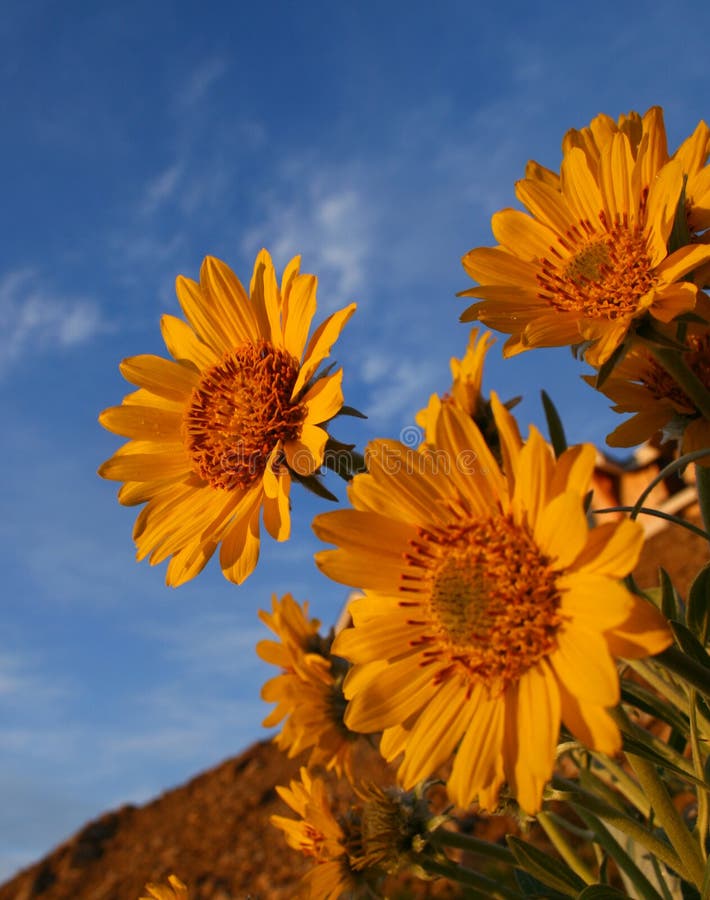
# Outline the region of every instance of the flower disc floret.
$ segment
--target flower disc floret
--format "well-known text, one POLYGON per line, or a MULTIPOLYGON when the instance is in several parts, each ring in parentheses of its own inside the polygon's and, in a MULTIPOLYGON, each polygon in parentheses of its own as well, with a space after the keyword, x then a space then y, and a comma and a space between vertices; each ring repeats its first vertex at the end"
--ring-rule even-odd
MULTIPOLYGON (((445 535, 438 543, 444 556, 431 574, 430 605, 433 621, 437 626, 437 638, 426 655, 451 661, 472 686, 478 683, 485 684, 490 692, 499 691, 515 680, 556 647, 555 636, 561 622, 560 595, 550 561, 542 554, 525 527, 517 526, 510 517, 497 516, 480 522, 474 522, 447 543, 445 535)), ((442 681, 445 676, 441 671, 437 680, 442 681)))
POLYGON ((272 451, 280 444, 297 439, 306 415, 306 406, 291 399, 299 370, 299 361, 284 350, 262 340, 254 344, 246 344, 226 354, 220 362, 203 373, 199 384, 194 390, 184 418, 185 441, 197 473, 214 487, 226 490, 249 487, 262 476, 272 451))

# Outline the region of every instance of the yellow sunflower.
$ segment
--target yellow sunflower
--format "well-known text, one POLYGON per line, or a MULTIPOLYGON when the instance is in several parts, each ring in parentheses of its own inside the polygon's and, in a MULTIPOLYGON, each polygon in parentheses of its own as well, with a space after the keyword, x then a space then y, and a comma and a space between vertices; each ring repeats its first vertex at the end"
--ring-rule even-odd
POLYGON ((313 527, 320 538, 339 547, 316 555, 320 568, 334 580, 366 589, 365 597, 350 604, 354 626, 338 634, 332 649, 355 664, 345 680, 346 724, 355 731, 384 732, 380 750, 389 761, 404 753, 398 775, 405 789, 426 778, 455 754, 448 789, 452 801, 465 808, 477 797, 481 808, 494 810, 504 781, 526 812, 539 810, 543 787, 551 775, 560 722, 589 747, 611 754, 621 749, 620 733, 606 709, 619 702, 619 683, 613 656, 637 657, 660 652, 672 642, 665 620, 649 603, 632 594, 618 581, 634 568, 644 538, 639 524, 628 520, 589 530, 584 507, 596 457, 593 445, 572 447, 557 459, 536 429, 523 444, 514 420, 493 393, 491 403, 501 441, 503 471, 472 420, 452 405, 444 405, 437 425, 436 447, 448 457, 449 467, 430 472, 419 454, 394 441, 376 441, 368 449, 368 473, 356 476, 349 491, 354 508, 317 516, 313 527))
POLYGON ((140 900, 188 900, 188 890, 186 885, 175 875, 170 875, 167 884, 147 883, 145 889, 149 894, 140 898, 140 900))
POLYGON ((259 557, 261 512, 266 530, 279 542, 288 539, 290 530, 289 492, 292 475, 298 479, 314 475, 321 464, 328 435, 324 426, 342 407, 342 370, 317 378, 317 371, 355 308, 354 303, 328 317, 306 343, 316 307, 316 277, 299 271, 300 257, 293 258, 286 267, 279 287, 270 255, 263 249, 256 258, 249 295, 225 263, 208 256, 202 264, 199 284, 180 275, 176 291, 187 322, 167 314, 161 321, 164 340, 173 360, 145 354, 124 360, 120 372, 139 389, 102 413, 99 420, 108 430, 131 439, 98 469, 103 478, 124 482, 117 496, 124 505, 146 504, 136 519, 134 531, 138 560, 148 556, 152 565, 170 558, 165 580, 175 587, 200 573, 220 543, 220 563, 225 577, 241 584, 253 570, 259 557))
POLYGON ((321 765, 352 781, 352 752, 357 735, 346 728, 343 722, 345 702, 342 692, 342 684, 345 667, 343 660, 334 659, 329 652, 331 640, 318 634, 320 623, 315 619, 308 620, 308 604, 299 605, 288 593, 279 602, 274 595, 272 599, 272 613, 259 612, 260 619, 278 636, 279 641, 263 640, 257 644, 257 653, 264 660, 279 667, 283 671, 264 685, 261 692, 262 699, 278 705, 262 723, 264 727, 272 727, 285 720, 283 727, 275 739, 276 744, 291 758, 312 747, 308 766, 321 765))
POLYGON ((348 845, 354 841, 359 846, 358 836, 352 832, 358 827, 355 822, 340 821, 333 812, 323 780, 310 775, 305 767, 301 769, 301 781, 292 781, 289 788, 277 787, 277 791, 286 804, 300 816, 300 820, 274 815, 270 820, 273 825, 282 830, 289 846, 312 858, 315 867, 302 879, 303 895, 318 900, 336 900, 344 895, 356 897, 360 886, 365 886, 365 877, 352 869, 347 850, 348 845))
POLYGON ((495 339, 488 330, 480 332, 478 328, 473 327, 463 359, 451 358, 450 364, 452 377, 451 391, 442 397, 436 394, 431 395, 428 406, 417 413, 416 422, 424 431, 424 441, 433 444, 436 424, 443 403, 453 403, 470 416, 481 426, 486 415, 488 405, 481 394, 483 371, 486 356, 495 339))
POLYGON ((462 321, 478 320, 511 336, 503 351, 508 356, 536 346, 583 345, 586 361, 597 367, 603 364, 647 314, 664 323, 694 308, 698 285, 684 279, 710 262, 710 248, 697 233, 710 225, 710 170, 705 165, 708 153, 708 128, 702 123, 672 158, 668 158, 662 116, 656 107, 641 118, 633 114, 616 124, 606 117, 598 117, 586 131, 568 133, 564 143, 560 176, 532 162, 527 169, 527 177, 516 184, 516 195, 531 215, 510 208, 493 215, 492 229, 499 246, 473 249, 462 259, 465 270, 480 285, 461 294, 482 299, 463 312, 462 321), (683 195, 688 229, 683 245, 669 254, 668 245, 683 195))
MULTIPOLYGON (((602 386, 601 391, 614 402, 614 412, 635 414, 607 436, 607 443, 614 447, 630 447, 645 442, 661 431, 663 439, 680 438, 681 452, 688 453, 710 447, 710 422, 701 414, 682 388, 644 346, 637 346, 630 350, 602 386)), ((682 355, 685 364, 710 394, 710 330, 691 324, 686 337, 687 350, 682 355)), ((595 377, 583 376, 590 385, 595 386, 595 377)), ((705 465, 710 465, 709 459, 700 461, 705 465)))

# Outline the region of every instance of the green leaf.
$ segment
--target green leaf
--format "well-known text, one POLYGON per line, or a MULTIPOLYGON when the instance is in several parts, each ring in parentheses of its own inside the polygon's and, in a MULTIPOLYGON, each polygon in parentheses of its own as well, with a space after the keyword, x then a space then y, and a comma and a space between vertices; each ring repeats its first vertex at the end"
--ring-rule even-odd
POLYGON ((567 448, 567 443, 562 422, 558 412, 552 401, 546 391, 542 390, 541 397, 551 441, 556 457, 559 457, 567 448))
POLYGON ((669 619, 679 619, 682 615, 680 598, 667 572, 661 567, 659 570, 659 576, 661 592, 661 610, 665 617, 669 619))
POLYGON ((656 718, 663 720, 669 724, 676 730, 687 736, 689 732, 689 721, 674 705, 667 702, 654 691, 650 690, 635 682, 625 679, 621 679, 621 693, 623 701, 656 718))
POLYGON ((611 374, 613 370, 621 361, 625 355, 628 349, 626 341, 617 347, 606 362, 598 370, 594 386, 599 391, 603 385, 611 374))
POLYGON ((540 898, 546 900, 565 900, 569 895, 552 890, 542 882, 523 870, 515 868, 514 871, 516 881, 525 898, 540 898))
POLYGON ((670 350, 675 350, 681 353, 688 350, 686 345, 664 333, 658 329, 650 318, 646 318, 638 327, 636 331, 636 336, 648 344, 670 350))
POLYGON ((584 889, 585 883, 566 863, 509 834, 506 840, 518 863, 528 873, 548 886, 568 897, 576 897, 580 890, 584 889))
POLYGON ((668 242, 668 253, 671 254, 677 250, 691 243, 691 235, 688 225, 688 221, 686 209, 686 191, 687 173, 684 177, 683 184, 676 208, 673 225, 668 242))
POLYGON ((669 623, 678 643, 685 654, 692 659, 704 666, 710 670, 710 656, 702 645, 691 631, 682 622, 671 620, 669 623))
MULTIPOLYGON (((576 804, 572 804, 572 806, 588 828, 593 831, 596 843, 613 859, 620 871, 634 886, 639 896, 645 900, 658 900, 660 896, 633 858, 615 837, 614 832, 618 833, 623 840, 624 836, 615 828, 613 833, 598 817, 576 804)), ((607 885, 599 885, 599 887, 610 889, 607 885)), ((584 893, 586 897, 586 892, 590 888, 585 888, 584 893)), ((617 896, 608 893, 608 897, 617 896)))
POLYGON ((587 887, 578 895, 578 900, 604 900, 616 898, 624 898, 628 900, 628 895, 609 885, 599 884, 595 884, 587 887))
POLYGON ((640 757, 657 766, 672 772, 686 781, 704 787, 704 782, 693 774, 687 769, 682 767, 675 762, 671 755, 673 751, 669 748, 667 754, 657 748, 664 745, 653 747, 627 734, 623 734, 623 748, 625 752, 640 757))
POLYGON ((690 588, 687 605, 686 620, 689 629, 704 647, 710 639, 710 562, 698 573, 690 588))

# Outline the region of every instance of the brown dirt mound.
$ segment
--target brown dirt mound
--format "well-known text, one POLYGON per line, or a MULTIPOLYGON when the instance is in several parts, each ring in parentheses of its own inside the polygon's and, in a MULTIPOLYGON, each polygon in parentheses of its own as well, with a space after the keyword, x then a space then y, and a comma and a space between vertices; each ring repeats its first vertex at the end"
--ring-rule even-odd
MULTIPOLYGON (((189 885, 191 900, 291 900, 296 894, 296 885, 311 863, 299 853, 288 848, 281 834, 268 822, 271 814, 292 814, 275 792, 275 785, 287 785, 305 759, 290 760, 271 742, 256 743, 239 756, 226 761, 142 807, 127 805, 104 815, 89 824, 39 862, 21 872, 0 888, 1 900, 138 900, 147 881, 161 881, 174 872, 189 885)), ((359 777, 391 783, 384 763, 374 749, 362 742, 355 769, 359 777)), ((443 882, 429 884, 418 882, 410 888, 403 885, 392 897, 455 897, 460 895, 443 882)))

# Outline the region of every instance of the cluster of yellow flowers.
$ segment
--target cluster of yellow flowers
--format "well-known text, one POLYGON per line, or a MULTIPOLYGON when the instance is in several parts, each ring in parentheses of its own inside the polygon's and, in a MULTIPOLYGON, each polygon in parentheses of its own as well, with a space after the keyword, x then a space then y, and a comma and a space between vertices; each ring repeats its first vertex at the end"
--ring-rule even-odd
MULTIPOLYGON (((620 805, 637 797, 633 835, 674 873, 699 890, 710 881, 706 864, 707 795, 698 790, 698 827, 691 831, 675 816, 658 765, 703 785, 710 725, 708 706, 708 578, 702 572, 686 612, 664 592, 663 612, 628 579, 643 546, 643 531, 633 516, 593 527, 587 511, 596 454, 591 444, 566 447, 558 430, 550 445, 534 426, 524 441, 508 403, 482 393, 483 365, 494 338, 474 328, 465 357, 453 360, 451 392, 433 396, 417 416, 424 438, 418 449, 387 439, 372 441, 362 458, 332 437, 328 429, 344 408, 341 370, 322 368, 355 304, 328 317, 308 339, 316 307, 316 277, 301 273, 298 257, 287 264, 279 286, 271 257, 260 251, 248 293, 224 262, 206 258, 198 283, 180 276, 176 288, 187 322, 165 315, 162 334, 173 360, 141 355, 123 361, 121 371, 138 389, 101 415, 101 424, 129 440, 99 471, 121 483, 121 503, 144 504, 133 530, 139 558, 168 562, 167 584, 180 585, 199 573, 219 546, 221 571, 234 583, 243 583, 258 562, 261 523, 278 542, 289 538, 292 481, 324 496, 322 469, 330 466, 348 479, 350 507, 316 516, 313 526, 318 538, 334 547, 316 554, 317 565, 331 579, 356 589, 346 627, 322 637, 318 622, 288 594, 260 615, 277 639, 261 641, 257 653, 280 670, 261 692, 276 707, 263 724, 284 724, 275 741, 291 756, 311 751, 301 779, 279 793, 300 819, 273 817, 289 844, 313 858, 316 867, 304 886, 317 899, 370 892, 390 866, 381 828, 374 836, 364 823, 391 821, 416 794, 417 823, 407 838, 423 872, 459 879, 480 892, 485 884, 441 854, 448 831, 421 814, 422 783, 444 772, 447 794, 455 808, 497 811, 503 798, 540 821, 561 857, 556 874, 530 850, 513 843, 514 864, 535 882, 518 883, 518 894, 541 883, 571 897, 606 876, 603 863, 593 872, 559 835, 543 805, 548 798, 573 799, 596 841, 617 790, 620 805), (371 793, 344 815, 335 814, 313 766, 353 779, 357 735, 377 736, 384 759, 394 764, 401 796, 371 793), (689 735, 670 748, 630 725, 622 710, 618 658, 633 663, 662 653, 662 659, 636 664, 646 680, 645 708, 689 735), (597 798, 589 775, 583 789, 550 787, 559 753, 580 751, 613 767, 597 798), (647 797, 649 828, 639 825, 639 796, 647 797), (623 748, 633 771, 611 761, 623 748), (662 841, 653 835, 654 820, 666 831, 662 841)), ((586 379, 632 417, 608 436, 613 446, 631 446, 659 434, 677 441, 696 466, 702 512, 710 507, 710 427, 710 264, 710 130, 703 122, 671 156, 660 108, 642 115, 602 116, 564 136, 559 174, 531 161, 515 193, 528 212, 506 208, 491 219, 497 246, 470 250, 462 263, 477 285, 462 294, 476 300, 461 316, 508 334, 505 357, 536 347, 569 346, 597 371, 586 379)), ((609 849, 602 845, 640 896, 660 896, 630 858, 609 849)), ((148 886, 154 897, 183 897, 183 884, 174 878, 170 888, 148 886)))

